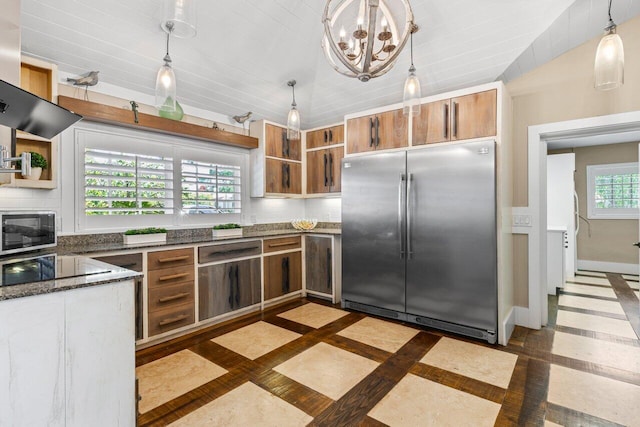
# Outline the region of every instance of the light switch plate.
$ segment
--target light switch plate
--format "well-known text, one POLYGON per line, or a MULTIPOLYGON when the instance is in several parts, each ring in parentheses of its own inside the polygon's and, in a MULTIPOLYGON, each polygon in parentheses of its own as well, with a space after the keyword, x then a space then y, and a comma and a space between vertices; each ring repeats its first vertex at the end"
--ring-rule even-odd
POLYGON ((532 227, 532 219, 531 215, 513 215, 512 218, 512 225, 518 227, 532 227))

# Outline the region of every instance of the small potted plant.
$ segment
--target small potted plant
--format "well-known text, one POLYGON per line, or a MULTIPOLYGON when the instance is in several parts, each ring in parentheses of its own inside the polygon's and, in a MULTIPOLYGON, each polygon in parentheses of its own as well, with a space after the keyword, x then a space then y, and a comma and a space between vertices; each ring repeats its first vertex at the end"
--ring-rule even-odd
MULTIPOLYGON (((48 168, 48 163, 45 157, 39 153, 31 151, 31 175, 23 175, 24 178, 30 180, 39 180, 41 176, 43 170, 48 168)), ((18 170, 22 168, 21 161, 16 161, 16 167, 18 170)))
POLYGON ((133 244, 158 243, 162 243, 166 242, 166 229, 162 228, 150 227, 149 228, 139 229, 131 229, 126 231, 123 236, 124 244, 130 245, 133 244))
POLYGON ((242 237, 242 229, 239 224, 231 223, 225 224, 220 224, 213 227, 213 238, 228 237, 242 237))

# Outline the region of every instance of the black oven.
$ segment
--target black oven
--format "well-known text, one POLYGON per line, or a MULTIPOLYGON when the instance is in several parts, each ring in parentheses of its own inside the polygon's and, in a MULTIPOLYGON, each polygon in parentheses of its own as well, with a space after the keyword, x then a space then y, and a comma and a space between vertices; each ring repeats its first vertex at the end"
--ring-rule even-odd
POLYGON ((0 254, 3 255, 35 250, 55 246, 57 242, 56 239, 56 220, 54 212, 41 212, 17 211, 15 212, 0 212, 0 224, 2 228, 0 254))

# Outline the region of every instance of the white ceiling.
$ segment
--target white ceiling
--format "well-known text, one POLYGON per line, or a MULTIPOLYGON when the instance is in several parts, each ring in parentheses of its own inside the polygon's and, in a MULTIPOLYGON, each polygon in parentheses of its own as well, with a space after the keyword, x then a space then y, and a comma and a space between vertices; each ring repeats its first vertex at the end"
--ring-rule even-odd
MULTIPOLYGON (((172 38, 170 51, 178 81, 178 99, 182 104, 228 115, 253 111, 255 119, 265 118, 284 123, 292 98, 286 80, 297 79, 296 96, 304 129, 337 122, 346 114, 401 101, 403 84, 409 64, 409 50, 405 49, 394 69, 385 75, 365 83, 339 75, 328 64, 321 50, 323 0, 198 0, 198 34, 192 39, 172 38)), ((99 69, 101 81, 146 94, 153 94, 156 74, 165 51, 165 33, 160 29, 161 0, 22 0, 22 51, 57 63, 61 71, 77 74, 99 69)), ((414 62, 418 70, 424 96, 496 80, 568 11, 574 0, 413 0, 412 5, 419 32, 414 35, 414 62)), ((586 24, 602 29, 606 24, 606 11, 601 11, 604 0, 575 0, 591 12, 586 24)), ((639 13, 637 0, 619 0, 625 4, 625 17, 617 16, 614 3, 614 19, 619 23, 639 13)), ((588 40, 592 32, 581 27, 572 29, 571 40, 588 40)), ((548 60, 568 49, 569 42, 548 54, 537 56, 548 60)))

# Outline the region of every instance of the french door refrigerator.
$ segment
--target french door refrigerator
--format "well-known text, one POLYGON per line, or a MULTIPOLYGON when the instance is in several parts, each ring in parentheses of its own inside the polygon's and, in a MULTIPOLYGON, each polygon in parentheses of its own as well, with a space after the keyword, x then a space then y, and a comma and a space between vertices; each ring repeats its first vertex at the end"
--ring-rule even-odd
POLYGON ((381 153, 345 158, 342 165, 342 230, 343 274, 342 305, 347 308, 416 323, 482 339, 495 344, 497 337, 497 246, 496 211, 495 143, 492 139, 475 142, 437 146, 399 152, 381 153))

